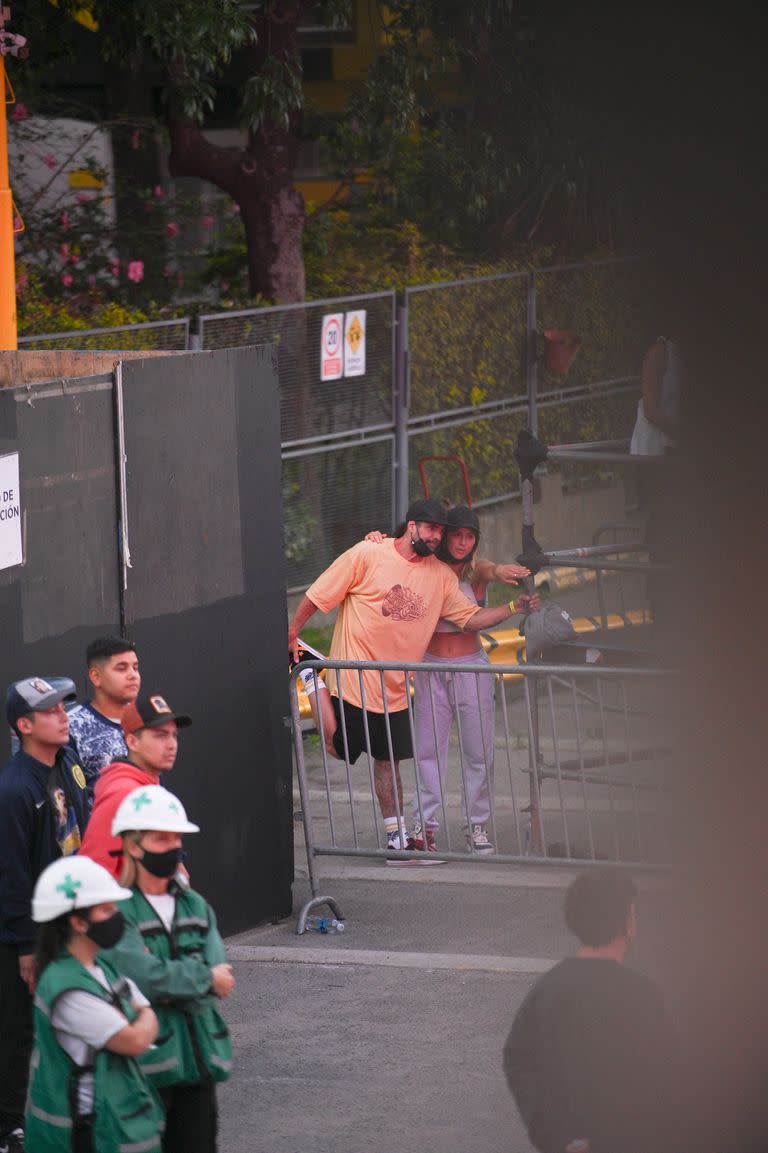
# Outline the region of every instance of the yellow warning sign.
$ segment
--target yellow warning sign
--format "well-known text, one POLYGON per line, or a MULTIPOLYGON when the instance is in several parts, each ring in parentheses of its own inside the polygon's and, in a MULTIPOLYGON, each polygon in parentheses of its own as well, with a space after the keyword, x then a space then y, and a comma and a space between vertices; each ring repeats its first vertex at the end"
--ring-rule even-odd
POLYGON ((355 316, 346 333, 346 339, 353 355, 357 353, 360 344, 363 338, 363 330, 358 317, 355 316))
POLYGON ((345 313, 344 338, 344 373, 345 377, 361 376, 365 375, 366 369, 366 310, 356 310, 345 313))

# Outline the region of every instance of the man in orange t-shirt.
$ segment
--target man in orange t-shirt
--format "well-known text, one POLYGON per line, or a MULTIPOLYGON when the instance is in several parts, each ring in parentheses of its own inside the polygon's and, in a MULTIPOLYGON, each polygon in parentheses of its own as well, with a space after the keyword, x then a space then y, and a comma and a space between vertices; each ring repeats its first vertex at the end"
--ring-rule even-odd
MULTIPOLYGON (((377 545, 365 540, 345 552, 310 586, 289 623, 289 649, 298 661, 298 636, 316 610, 327 611, 339 607, 329 655, 333 660, 412 662, 421 661, 440 617, 472 632, 490 628, 527 607, 527 596, 505 605, 481 608, 460 591, 455 572, 432 555, 440 544, 446 521, 445 511, 437 501, 429 499, 413 502, 396 538, 377 545)), ((408 848, 399 761, 412 757, 407 673, 384 672, 384 695, 380 671, 344 670, 340 673, 344 724, 339 724, 342 714, 335 670, 329 677, 331 697, 323 689, 311 697, 330 754, 353 763, 366 748, 367 731, 374 763, 374 783, 391 851, 408 848)))

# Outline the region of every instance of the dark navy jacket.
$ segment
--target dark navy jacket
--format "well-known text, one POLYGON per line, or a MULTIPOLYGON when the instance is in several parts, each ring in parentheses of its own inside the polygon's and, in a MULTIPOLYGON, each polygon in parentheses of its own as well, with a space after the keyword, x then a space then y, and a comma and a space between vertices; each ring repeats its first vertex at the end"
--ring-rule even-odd
MULTIPOLYGON (((0 943, 17 948, 21 954, 33 952, 36 927, 31 918, 31 899, 36 880, 44 868, 61 855, 56 835, 56 818, 47 788, 52 769, 19 749, 0 772, 0 943)), ((88 817, 86 782, 75 752, 69 747, 64 747, 57 756, 70 809, 75 815, 82 836, 88 817)))

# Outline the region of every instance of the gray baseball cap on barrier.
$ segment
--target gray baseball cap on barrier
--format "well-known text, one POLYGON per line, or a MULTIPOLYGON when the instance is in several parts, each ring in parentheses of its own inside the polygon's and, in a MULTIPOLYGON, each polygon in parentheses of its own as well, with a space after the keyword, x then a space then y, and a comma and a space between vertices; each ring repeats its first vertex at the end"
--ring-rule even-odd
POLYGON ((544 650, 573 639, 575 631, 569 614, 556 603, 548 603, 541 608, 527 615, 521 627, 526 643, 526 660, 531 661, 540 655, 544 650))

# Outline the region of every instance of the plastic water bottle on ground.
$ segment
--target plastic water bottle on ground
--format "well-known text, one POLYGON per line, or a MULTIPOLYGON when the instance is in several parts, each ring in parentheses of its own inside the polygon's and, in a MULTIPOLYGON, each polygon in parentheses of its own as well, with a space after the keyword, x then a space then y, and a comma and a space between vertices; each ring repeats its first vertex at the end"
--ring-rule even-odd
POLYGON ((316 916, 307 916, 305 923, 305 929, 319 932, 324 934, 344 932, 345 927, 344 922, 335 918, 316 916))

